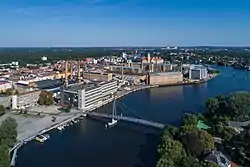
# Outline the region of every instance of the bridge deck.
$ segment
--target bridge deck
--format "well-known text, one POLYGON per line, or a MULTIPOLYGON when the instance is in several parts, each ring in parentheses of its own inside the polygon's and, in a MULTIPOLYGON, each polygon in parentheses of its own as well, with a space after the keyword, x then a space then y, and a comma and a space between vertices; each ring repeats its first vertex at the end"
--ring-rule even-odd
MULTIPOLYGON (((123 120, 124 121, 136 123, 144 125, 153 127, 163 129, 165 125, 160 123, 155 122, 142 119, 130 117, 117 115, 113 117, 116 119, 121 120, 123 120)), ((112 115, 101 113, 92 112, 88 112, 87 115, 89 116, 93 116, 105 118, 112 118, 112 115)))

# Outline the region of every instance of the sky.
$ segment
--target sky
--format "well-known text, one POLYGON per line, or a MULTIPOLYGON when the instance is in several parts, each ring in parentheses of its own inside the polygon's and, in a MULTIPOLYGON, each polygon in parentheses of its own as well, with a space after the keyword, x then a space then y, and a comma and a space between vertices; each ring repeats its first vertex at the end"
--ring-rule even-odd
POLYGON ((0 47, 88 47, 101 46, 105 47, 110 46, 250 46, 250 0, 151 0, 0 0, 0 47))

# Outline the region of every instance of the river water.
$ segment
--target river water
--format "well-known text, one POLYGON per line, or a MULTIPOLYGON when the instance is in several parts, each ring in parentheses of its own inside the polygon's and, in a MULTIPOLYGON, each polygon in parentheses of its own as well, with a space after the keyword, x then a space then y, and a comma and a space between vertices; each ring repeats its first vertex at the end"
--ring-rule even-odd
MULTIPOLYGON (((18 157, 16 163, 16 167, 140 167, 153 167, 155 162, 157 143, 159 139, 160 131, 155 129, 127 123, 119 123, 115 128, 105 129, 103 121, 84 119, 84 120, 68 128, 62 132, 54 131, 51 132, 51 139, 43 144, 32 141, 18 151, 18 157)), ((125 115, 141 117, 164 123, 173 124, 177 124, 185 111, 200 112, 205 112, 204 103, 207 98, 215 96, 219 94, 226 95, 236 91, 245 90, 250 91, 250 72, 242 71, 227 67, 215 67, 222 72, 219 76, 208 82, 200 85, 176 86, 170 87, 154 88, 133 93, 119 100, 118 102, 126 105, 128 110, 123 110, 118 106, 118 112, 122 112, 125 115)), ((97 110, 99 112, 111 112, 111 104, 97 110)))

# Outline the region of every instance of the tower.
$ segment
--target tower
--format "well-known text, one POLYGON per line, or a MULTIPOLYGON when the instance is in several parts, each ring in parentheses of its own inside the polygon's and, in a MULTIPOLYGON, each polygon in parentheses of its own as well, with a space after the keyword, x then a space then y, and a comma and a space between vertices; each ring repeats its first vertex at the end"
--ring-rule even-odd
POLYGON ((65 64, 65 84, 64 82, 66 88, 68 85, 68 61, 66 61, 65 64))
POLYGON ((73 61, 71 61, 70 70, 70 79, 73 80, 73 61))
POLYGON ((77 72, 77 82, 80 83, 81 82, 80 69, 80 61, 78 59, 77 72))

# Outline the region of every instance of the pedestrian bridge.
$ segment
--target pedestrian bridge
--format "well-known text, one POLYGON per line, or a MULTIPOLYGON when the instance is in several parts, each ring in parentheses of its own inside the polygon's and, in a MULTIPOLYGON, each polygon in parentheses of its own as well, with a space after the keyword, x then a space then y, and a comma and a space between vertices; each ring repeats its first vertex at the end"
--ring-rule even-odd
MULTIPOLYGON (((114 115, 114 117, 115 119, 124 121, 128 122, 132 122, 134 123, 143 125, 152 127, 162 129, 166 126, 163 124, 152 121, 147 120, 138 118, 131 117, 119 115, 114 115)), ((91 117, 92 116, 98 117, 111 119, 112 117, 112 115, 110 114, 101 113, 91 112, 87 112, 86 114, 91 117)))

